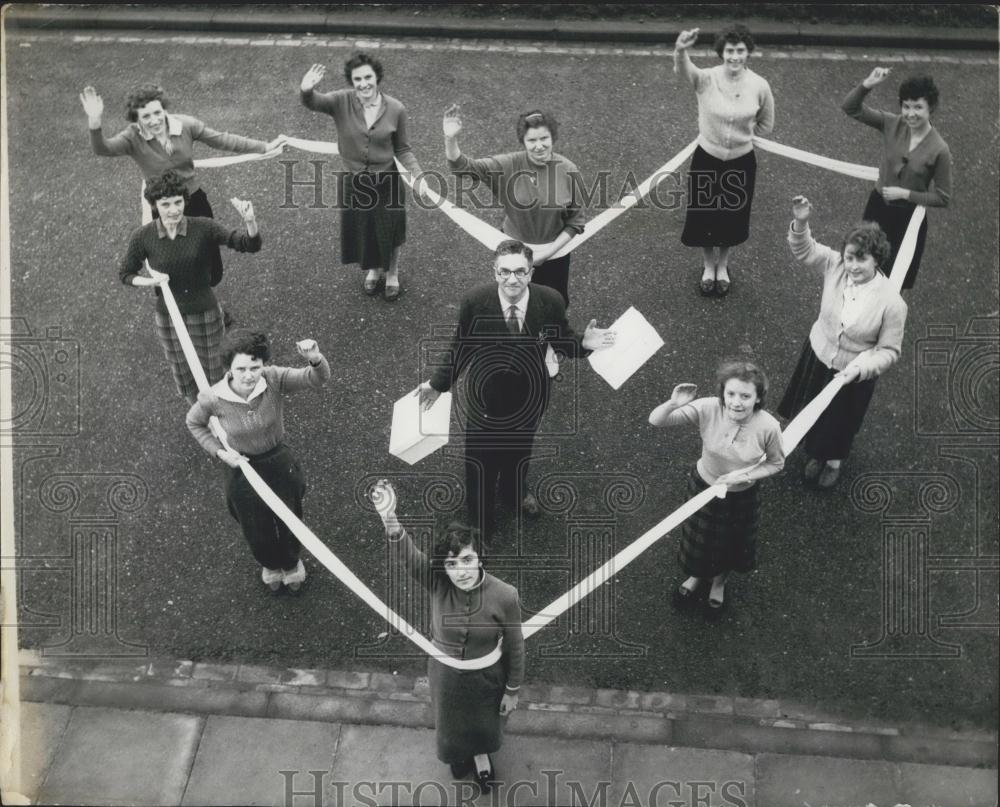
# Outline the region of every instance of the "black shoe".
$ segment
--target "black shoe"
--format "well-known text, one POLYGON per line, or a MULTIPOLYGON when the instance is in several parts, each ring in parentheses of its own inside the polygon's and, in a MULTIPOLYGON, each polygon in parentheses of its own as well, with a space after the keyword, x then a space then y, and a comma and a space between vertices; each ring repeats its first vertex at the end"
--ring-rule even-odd
POLYGON ((455 780, 461 780, 473 770, 473 761, 471 758, 460 763, 450 763, 449 767, 452 775, 455 780))
POLYGON ((692 590, 688 589, 682 585, 678 585, 674 590, 672 600, 674 606, 680 609, 687 608, 694 604, 697 598, 698 588, 692 590))
POLYGON ((489 771, 476 771, 477 782, 483 794, 489 793, 496 779, 496 771, 491 756, 487 755, 490 767, 489 771))

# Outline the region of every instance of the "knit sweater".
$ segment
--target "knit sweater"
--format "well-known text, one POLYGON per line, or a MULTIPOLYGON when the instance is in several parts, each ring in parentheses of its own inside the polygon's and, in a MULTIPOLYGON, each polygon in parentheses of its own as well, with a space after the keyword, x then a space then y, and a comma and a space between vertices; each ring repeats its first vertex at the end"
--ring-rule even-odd
MULTIPOLYGON (((231 230, 212 219, 196 217, 183 217, 178 226, 176 238, 170 239, 161 221, 157 220, 144 225, 133 232, 119 271, 121 281, 128 286, 140 272, 144 260, 148 260, 151 268, 170 276, 169 286, 182 314, 196 313, 210 310, 218 305, 211 287, 211 272, 213 251, 219 244, 240 252, 259 252, 262 242, 260 233, 250 237, 245 230, 231 230)), ((155 288, 157 310, 164 314, 168 314, 160 289, 155 288)))
MULTIPOLYGON (((785 461, 780 424, 772 415, 762 409, 754 412, 742 424, 729 420, 718 397, 703 397, 678 408, 668 414, 664 425, 671 426, 689 424, 698 425, 702 439, 702 454, 696 466, 704 481, 711 485, 722 475, 754 465, 762 456, 766 457, 760 466, 775 474, 782 469, 785 461)), ((755 482, 731 485, 730 490, 739 491, 750 488, 755 482)))
MULTIPOLYGON (((952 178, 951 156, 949 148, 936 129, 932 128, 914 149, 910 150, 910 129, 901 116, 867 106, 863 102, 870 89, 859 83, 844 99, 842 108, 845 113, 882 133, 883 155, 876 187, 880 191, 887 186, 901 187, 910 190, 909 203, 935 207, 947 207, 950 201, 952 178)), ((902 206, 907 204, 907 200, 895 200, 886 204, 902 206)))
POLYGON ((190 194, 199 189, 199 183, 195 178, 193 159, 193 142, 199 141, 214 149, 243 153, 265 153, 268 145, 263 141, 211 129, 198 119, 190 116, 178 114, 167 114, 167 120, 169 140, 173 148, 172 153, 168 155, 156 138, 145 139, 137 122, 132 124, 120 133, 106 139, 101 128, 90 130, 91 143, 94 153, 100 156, 115 157, 128 155, 136 162, 146 181, 159 177, 168 170, 174 170, 184 182, 190 194))
POLYGON ((697 95, 699 136, 698 143, 705 151, 720 160, 728 161, 749 153, 753 148, 752 138, 756 135, 764 136, 772 131, 775 119, 774 99, 768 82, 749 68, 744 69, 739 80, 733 83, 726 76, 727 69, 723 64, 707 69, 696 68, 689 60, 686 69, 680 66, 679 70, 693 84, 697 95))
POLYGON ((264 366, 261 381, 248 400, 244 400, 230 389, 231 374, 227 372, 226 376, 208 390, 199 393, 186 418, 187 427, 205 450, 214 457, 223 446, 208 428, 210 417, 216 416, 227 436, 230 446, 239 453, 252 456, 271 450, 283 441, 284 435, 282 394, 321 387, 331 377, 331 369, 326 358, 322 357, 318 365, 301 368, 293 368, 281 366, 264 366))
POLYGON ((354 89, 343 89, 326 93, 319 93, 312 90, 299 93, 302 103, 311 110, 325 113, 333 117, 337 132, 339 152, 347 168, 354 173, 395 171, 394 157, 399 159, 403 166, 414 178, 420 175, 421 169, 408 140, 406 112, 402 102, 382 92, 382 105, 374 124, 369 127, 365 120, 363 107, 354 89))
POLYGON ((826 366, 839 371, 859 356, 860 381, 879 376, 897 361, 900 355, 908 306, 886 276, 877 271, 865 285, 876 284, 864 294, 862 305, 852 313, 851 321, 845 324, 843 316, 845 304, 844 296, 847 274, 841 253, 814 241, 807 223, 802 232, 796 232, 790 225, 788 240, 793 255, 801 263, 823 274, 823 288, 820 313, 810 332, 810 343, 817 356, 826 366))
POLYGON ((544 166, 537 166, 529 160, 525 151, 521 151, 476 159, 460 154, 459 159, 447 161, 451 170, 460 175, 471 175, 488 184, 493 195, 504 207, 505 217, 502 228, 504 233, 525 243, 542 244, 552 242, 564 231, 572 235, 583 232, 585 218, 578 199, 576 183, 580 181, 577 165, 555 152, 544 166))

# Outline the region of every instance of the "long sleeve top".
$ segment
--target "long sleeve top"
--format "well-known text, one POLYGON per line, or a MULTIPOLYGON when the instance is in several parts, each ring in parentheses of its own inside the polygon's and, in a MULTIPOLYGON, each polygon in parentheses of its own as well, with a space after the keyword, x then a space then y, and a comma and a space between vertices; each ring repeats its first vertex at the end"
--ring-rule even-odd
POLYGON ((115 157, 128 155, 136 162, 146 181, 159 177, 168 170, 174 170, 184 182, 190 194, 199 189, 199 183, 196 179, 193 161, 193 145, 196 140, 214 149, 242 153, 264 153, 267 149, 267 142, 212 129, 196 118, 180 114, 167 114, 168 138, 173 148, 169 155, 155 137, 145 138, 138 124, 134 123, 116 135, 106 139, 102 129, 90 129, 91 143, 94 153, 100 156, 115 157))
MULTIPOLYGON (((880 191, 887 186, 903 187, 910 191, 909 203, 935 207, 947 207, 950 201, 952 181, 952 161, 949 148, 936 129, 932 128, 911 152, 910 145, 910 129, 901 116, 867 106, 863 102, 870 90, 861 83, 844 98, 842 108, 845 113, 882 133, 883 155, 876 187, 880 191)), ((886 204, 907 205, 907 200, 896 200, 886 204)))
MULTIPOLYGON (((702 439, 702 453, 697 464, 698 472, 710 486, 722 475, 754 465, 762 457, 766 457, 759 467, 768 469, 769 475, 781 471, 785 461, 780 424, 772 415, 762 409, 755 412, 743 423, 736 423, 728 418, 718 397, 702 397, 678 408, 667 415, 664 425, 671 426, 691 424, 698 425, 702 439)), ((745 490, 757 482, 756 481, 730 486, 733 491, 745 490)))
POLYGON ((815 241, 807 224, 802 232, 796 232, 790 225, 788 240, 793 255, 802 265, 822 273, 823 289, 819 316, 810 330, 810 343, 818 358, 827 366, 840 371, 859 356, 860 381, 879 376, 895 363, 900 355, 908 306, 886 276, 876 271, 873 278, 862 286, 853 288, 861 294, 844 294, 849 280, 841 253, 815 241), (858 298, 851 304, 851 296, 858 298))
POLYGON ((756 135, 762 136, 772 132, 775 120, 775 109, 773 95, 768 82, 749 68, 745 68, 739 80, 733 83, 726 76, 726 66, 720 65, 706 69, 697 68, 689 60, 679 63, 678 71, 690 81, 696 92, 698 108, 699 145, 707 152, 718 159, 728 161, 749 153, 753 148, 752 138, 756 135))
POLYGON ((326 358, 321 356, 320 363, 303 368, 293 368, 281 366, 265 366, 258 384, 247 400, 233 392, 229 385, 231 378, 230 372, 207 391, 200 392, 196 401, 190 408, 186 418, 186 425, 200 445, 214 458, 223 446, 208 428, 210 417, 216 416, 227 435, 230 446, 244 455, 259 455, 276 447, 284 439, 283 410, 283 394, 318 388, 330 379, 331 369, 326 358))
POLYGON ((369 126, 365 119, 363 107, 354 89, 342 89, 323 94, 312 90, 300 93, 301 102, 311 110, 326 113, 334 119, 340 154, 347 168, 353 173, 370 172, 383 172, 395 170, 394 158, 398 158, 406 170, 414 177, 420 176, 421 169, 408 140, 406 109, 403 104, 393 97, 382 93, 382 104, 375 122, 369 126))
MULTIPOLYGON (((165 228, 159 219, 142 226, 133 232, 119 270, 120 280, 130 286, 133 278, 140 273, 144 260, 148 260, 151 268, 170 276, 169 285, 181 313, 195 313, 210 310, 218 304, 211 287, 212 254, 218 244, 240 252, 259 252, 262 242, 260 233, 250 237, 243 228, 239 230, 230 229, 211 219, 196 217, 183 217, 178 226, 176 238, 170 239, 165 228)), ((155 287, 157 310, 163 314, 167 313, 160 289, 155 287)))
POLYGON ((572 235, 583 232, 585 219, 580 204, 577 183, 581 182, 579 171, 575 163, 554 152, 544 166, 537 166, 529 160, 525 150, 475 159, 462 154, 455 160, 448 160, 449 168, 458 175, 470 175, 487 184, 496 200, 504 206, 505 218, 502 226, 503 232, 526 243, 539 244, 551 242, 564 231, 572 235))
POLYGON ((451 657, 459 659, 477 659, 492 652, 502 637, 502 656, 507 674, 506 690, 515 692, 523 683, 525 671, 525 658, 520 601, 517 589, 482 570, 478 586, 466 591, 454 586, 445 573, 433 573, 426 555, 416 547, 408 533, 403 529, 401 537, 402 558, 410 577, 429 591, 431 608, 431 639, 437 647, 451 657))

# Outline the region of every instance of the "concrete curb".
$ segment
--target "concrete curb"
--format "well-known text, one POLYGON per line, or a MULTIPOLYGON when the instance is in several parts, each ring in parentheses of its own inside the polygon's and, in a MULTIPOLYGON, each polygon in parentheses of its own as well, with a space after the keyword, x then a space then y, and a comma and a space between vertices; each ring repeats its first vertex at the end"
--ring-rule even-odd
MULTIPOLYGON (((530 684, 523 687, 521 707, 508 719, 507 730, 514 734, 645 743, 757 753, 798 754, 986 768, 996 768, 997 734, 984 731, 953 731, 929 726, 846 720, 816 707, 784 701, 530 684)), ((432 728, 427 677, 333 670, 301 669, 241 664, 218 664, 175 659, 71 660, 21 651, 21 696, 25 701, 60 704, 251 717, 432 728)))
MULTIPOLYGON (((282 10, 266 6, 195 10, 173 10, 161 7, 90 7, 15 5, 4 15, 7 29, 107 29, 197 31, 292 34, 428 37, 434 38, 519 39, 570 42, 615 42, 672 44, 680 30, 681 23, 556 20, 478 20, 421 14, 397 19, 389 13, 337 13, 282 10)), ((760 18, 746 20, 760 45, 811 45, 913 49, 964 49, 996 51, 998 42, 996 29, 957 28, 944 29, 909 26, 786 23, 760 18)), ((699 27, 704 32, 699 43, 711 45, 709 32, 717 30, 721 20, 684 20, 684 28, 699 27)))

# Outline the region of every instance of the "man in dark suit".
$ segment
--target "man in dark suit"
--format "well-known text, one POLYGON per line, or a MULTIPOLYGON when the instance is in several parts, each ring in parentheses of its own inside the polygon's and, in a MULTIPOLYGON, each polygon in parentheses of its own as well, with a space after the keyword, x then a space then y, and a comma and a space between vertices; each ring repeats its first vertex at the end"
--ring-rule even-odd
POLYGON ((420 402, 426 410, 466 370, 465 450, 467 507, 470 525, 483 529, 483 540, 490 541, 494 528, 498 487, 500 503, 513 511, 521 504, 526 515, 536 517, 540 511, 535 497, 526 491, 526 478, 535 434, 547 404, 551 381, 546 361, 548 347, 572 359, 614 344, 614 333, 597 327, 592 319, 581 338, 568 324, 562 297, 550 288, 530 284, 533 258, 531 248, 516 240, 503 241, 494 252, 494 281, 477 286, 463 297, 456 331, 449 350, 420 389, 420 402))

